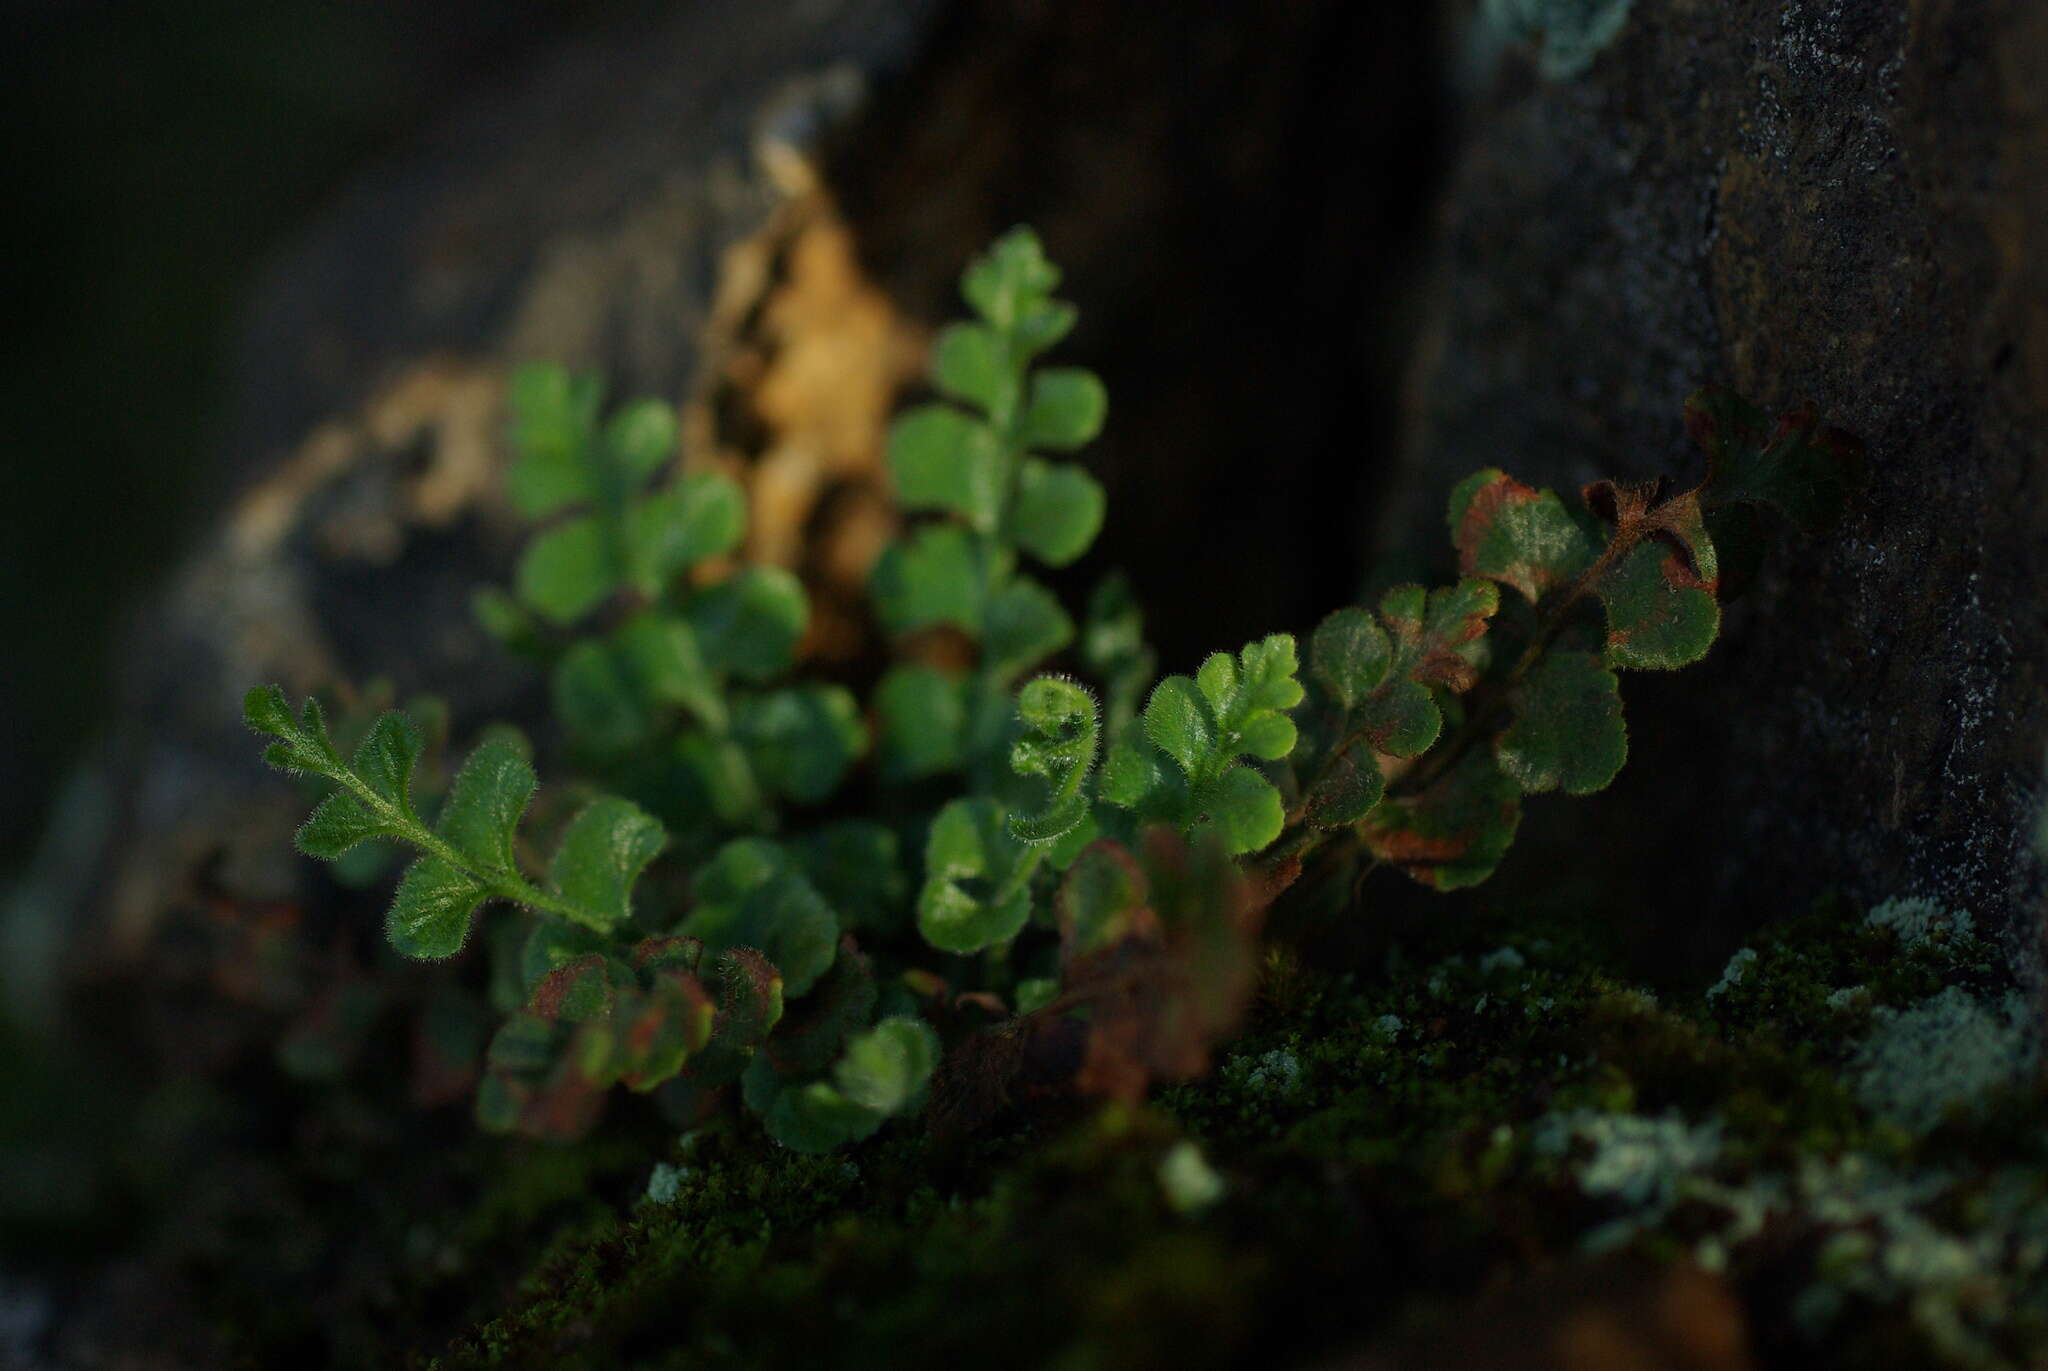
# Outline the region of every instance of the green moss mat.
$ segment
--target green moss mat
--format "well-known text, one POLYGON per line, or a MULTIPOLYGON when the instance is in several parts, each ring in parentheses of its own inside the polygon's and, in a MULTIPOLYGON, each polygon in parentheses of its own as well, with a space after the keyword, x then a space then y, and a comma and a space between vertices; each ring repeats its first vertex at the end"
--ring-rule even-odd
POLYGON ((1871 914, 1827 906, 1736 957, 1719 986, 1668 1006, 1618 979, 1571 929, 1455 930, 1441 947, 1411 948, 1382 977, 1332 980, 1274 964, 1255 1020, 1207 1079, 1165 1092, 1147 1110, 1016 1119, 994 1136, 944 1144, 906 1127, 839 1155, 807 1158, 775 1149, 742 1121, 688 1135, 648 1178, 648 1198, 562 1227, 496 1315, 423 1364, 441 1368, 945 1365, 1085 1367, 1302 1365, 1394 1333, 1451 1324, 1461 1303, 1519 1270, 1622 1250, 1641 1263, 1684 1259, 1722 1274, 1741 1300, 1760 1360, 1785 1365, 1907 1364, 2017 1366, 2048 1332, 2048 1206, 2033 1014, 1962 917, 1922 902, 1894 902, 1871 914))

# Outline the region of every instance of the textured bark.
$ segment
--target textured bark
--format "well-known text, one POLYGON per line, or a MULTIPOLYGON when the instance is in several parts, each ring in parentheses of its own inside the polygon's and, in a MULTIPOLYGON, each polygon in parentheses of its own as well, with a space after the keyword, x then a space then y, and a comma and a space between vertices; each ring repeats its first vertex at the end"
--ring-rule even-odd
POLYGON ((1481 101, 1450 193, 1431 332, 1415 376, 1409 461, 1382 519, 1385 544, 1423 561, 1448 484, 1474 467, 1500 463, 1528 481, 1571 488, 1598 475, 1698 474, 1679 427, 1679 403, 1694 386, 1721 381, 1776 409, 1808 399, 1869 444, 1868 486, 1835 536, 1780 548, 1767 580, 1728 617, 1727 636, 1706 664, 1670 680, 1630 679, 1632 763, 1614 789, 1591 806, 1535 807, 1529 847, 1511 859, 1500 890, 1526 888, 1547 842, 1598 852, 1614 908, 1661 940, 1726 945, 1741 927, 1833 887, 1861 897, 1931 894, 1995 919, 2031 958, 2039 886, 2027 849, 2047 734, 2048 472, 2048 175, 2048 15, 2029 3, 1638 0, 1620 34, 1579 78, 1545 83, 1512 62, 1481 101))

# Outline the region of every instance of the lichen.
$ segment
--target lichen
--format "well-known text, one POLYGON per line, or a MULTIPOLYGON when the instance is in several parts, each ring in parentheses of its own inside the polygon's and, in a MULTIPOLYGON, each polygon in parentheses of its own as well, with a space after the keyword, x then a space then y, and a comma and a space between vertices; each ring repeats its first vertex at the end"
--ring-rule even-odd
POLYGON ((1285 1097, 1298 1090, 1302 1083, 1302 1066, 1292 1052, 1284 1048, 1276 1048, 1255 1058, 1234 1055, 1223 1067, 1225 1074, 1240 1080, 1246 1088, 1254 1093, 1285 1097))
POLYGON ((1654 1118, 1628 1114, 1608 1114, 1582 1109, 1544 1117, 1532 1132, 1532 1146, 1537 1154, 1561 1158, 1578 1143, 1591 1150, 1572 1170, 1581 1189, 1589 1195, 1613 1197, 1634 1210, 1661 1216, 1678 1200, 1680 1178, 1712 1168, 1721 1154, 1721 1125, 1717 1122, 1692 1125, 1673 1112, 1654 1118))
POLYGON ((650 1174, 645 1191, 645 1198, 654 1204, 670 1204, 677 1198, 682 1180, 688 1173, 687 1168, 674 1166, 664 1163, 657 1163, 650 1174))
POLYGON ((1758 955, 1754 948, 1744 947, 1732 955, 1716 983, 1706 991, 1706 995, 1709 1000, 1715 999, 1726 993, 1732 987, 1740 984, 1751 967, 1756 961, 1758 955))
POLYGON ((1870 911, 1866 921, 1871 927, 1890 929, 1904 947, 1915 948, 1941 944, 1953 939, 1972 939, 1976 936, 1973 919, 1968 911, 1950 911, 1937 901, 1923 897, 1901 897, 1885 901, 1870 911))
POLYGON ((2036 1013, 2025 997, 2015 992, 1992 1000, 1981 999, 1959 986, 1951 986, 1905 1010, 1880 1007, 1873 1013, 1873 1031, 1853 1061, 1858 1095, 1868 1108, 1917 1134, 1929 1131, 1952 1109, 1981 1100, 2000 1087, 2019 1085, 2037 1073, 2040 1054, 2036 1013))
POLYGON ((1481 24, 1499 38, 1516 42, 1541 42, 1537 60, 1539 72, 1550 80, 1567 80, 1585 73, 1599 52, 1618 36, 1628 17, 1633 0, 1484 0, 1481 11, 1481 24))

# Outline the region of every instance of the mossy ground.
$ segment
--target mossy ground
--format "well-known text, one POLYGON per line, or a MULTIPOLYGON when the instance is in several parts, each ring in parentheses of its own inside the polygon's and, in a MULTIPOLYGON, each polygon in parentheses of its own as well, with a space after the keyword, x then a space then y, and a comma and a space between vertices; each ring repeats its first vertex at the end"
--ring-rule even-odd
POLYGON ((1872 1104, 1872 1024, 1956 985, 1983 997, 2007 992, 1991 950, 1951 923, 1906 932, 1829 903, 1759 945, 1726 985, 1664 1003, 1618 976, 1596 940, 1573 926, 1467 926, 1400 949, 1382 974, 1326 978, 1275 954, 1253 1022, 1207 1078, 1162 1092, 1146 1109, 1012 1118, 986 1137, 942 1142, 907 1126, 840 1154, 810 1158, 775 1149, 745 1120, 696 1131, 671 1148, 648 1196, 561 1223, 499 1309, 447 1348, 419 1348, 414 1363, 438 1368, 939 1365, 1092 1367, 1294 1365, 1448 1319, 1464 1301, 1523 1270, 1617 1247, 1642 1264, 1685 1258, 1725 1273, 1765 1364, 1851 1366, 1881 1347, 1887 1364, 2020 1364, 2041 1333, 2042 1147, 2036 1091, 2016 1077, 1915 1132, 1872 1104))
POLYGON ((13 1097, 34 1102, 0 1136, 15 1184, 1 1191, 0 1301, 33 1365, 561 1367, 962 1365, 1072 1368, 1312 1365, 1375 1344, 1411 1347, 1477 1325, 1538 1346, 1559 1314, 1546 1294, 1518 1326, 1473 1304, 1560 1274, 1585 1299, 1650 1308, 1660 1273, 1700 1267, 1764 1366, 2034 1366, 2048 1336, 2048 1140, 2042 1137, 2035 1011, 1970 924, 1925 900, 1867 910, 1826 902, 1736 955, 1717 984, 1643 986, 1624 973, 1608 929, 1580 916, 1464 913, 1393 933, 1333 976, 1333 952, 1299 929, 1268 953, 1252 1018, 1204 1078, 1160 1091, 1139 1110, 1034 1103, 958 1139, 899 1122, 865 1144, 819 1158, 777 1148, 736 1111, 682 1136, 647 1100, 623 1096, 588 1142, 566 1148, 476 1132, 457 1081, 408 1070, 447 978, 404 966, 384 978, 388 1008, 317 1082, 280 1073, 298 1001, 253 971, 282 957, 277 945, 211 935, 169 948, 150 986, 78 1005, 110 1047, 66 1064, 22 1048, 9 1059, 13 1097), (71 1123, 38 1150, 15 1136, 59 1115, 71 1123))

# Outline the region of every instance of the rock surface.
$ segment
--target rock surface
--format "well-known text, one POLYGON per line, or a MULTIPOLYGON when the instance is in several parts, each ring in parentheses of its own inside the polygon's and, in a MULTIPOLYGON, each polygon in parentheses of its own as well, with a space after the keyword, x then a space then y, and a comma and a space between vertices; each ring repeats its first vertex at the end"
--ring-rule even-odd
MULTIPOLYGON (((1868 485, 1837 535, 1783 548, 1707 663, 1674 680, 1630 680, 1632 765, 1598 802, 1532 814, 1531 839, 1596 847, 1664 939, 1687 927, 1725 954, 1732 927, 1833 886, 1867 899, 1919 894, 1974 908, 2008 931, 2015 955, 2032 960, 2039 927, 2039 875, 2028 851, 2048 734, 2048 481, 2048 13, 2029 3, 1641 0, 1580 75, 1542 80, 1517 56, 1488 76, 1448 197, 1440 271, 1413 385, 1409 458, 1381 525, 1396 564, 1435 555, 1443 490, 1469 469, 1498 463, 1528 481, 1570 489, 1603 474, 1698 476, 1678 419, 1683 396, 1702 383, 1727 383, 1775 410, 1809 400, 1868 444, 1868 485)), ((1518 853, 1501 888, 1553 864, 1518 853)))

